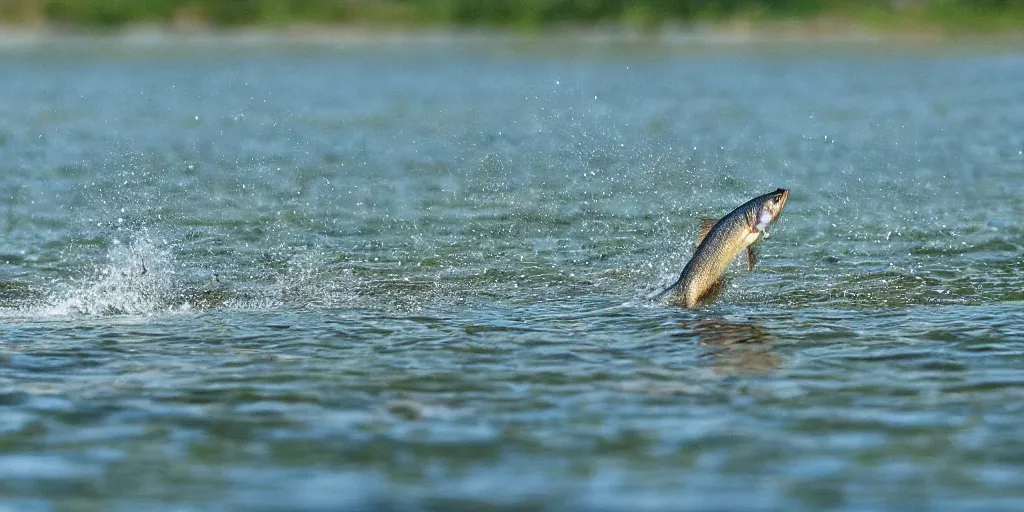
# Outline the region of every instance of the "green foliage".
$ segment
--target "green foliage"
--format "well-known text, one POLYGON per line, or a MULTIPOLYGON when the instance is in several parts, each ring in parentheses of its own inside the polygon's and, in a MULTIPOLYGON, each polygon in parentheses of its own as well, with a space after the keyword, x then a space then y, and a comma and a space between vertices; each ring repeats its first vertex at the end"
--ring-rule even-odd
POLYGON ((484 25, 529 28, 562 23, 620 23, 635 27, 654 28, 665 22, 719 21, 737 18, 766 20, 803 19, 831 16, 872 25, 897 27, 936 26, 948 29, 991 30, 1024 30, 1024 0, 867 0, 856 2, 841 0, 0 0, 0 20, 17 22, 45 20, 53 22, 91 26, 114 26, 138 22, 181 22, 204 23, 221 26, 258 24, 273 25, 306 22, 332 23, 484 25))
POLYGON ((92 25, 113 25, 131 22, 157 21, 169 18, 174 8, 175 0, 151 0, 143 2, 138 2, 130 0, 108 0, 104 1, 76 0, 49 0, 44 3, 44 11, 46 18, 54 21, 92 25))

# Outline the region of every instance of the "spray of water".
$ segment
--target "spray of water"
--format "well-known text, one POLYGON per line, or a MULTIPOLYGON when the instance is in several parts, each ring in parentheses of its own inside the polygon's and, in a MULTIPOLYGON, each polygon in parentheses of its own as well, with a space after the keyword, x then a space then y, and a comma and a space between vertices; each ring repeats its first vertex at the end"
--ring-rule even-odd
POLYGON ((188 309, 188 304, 174 304, 174 285, 177 273, 170 250, 165 243, 154 242, 145 230, 134 235, 127 243, 116 241, 108 252, 107 259, 82 278, 53 283, 42 305, 34 308, 33 314, 45 316, 87 315, 91 316, 112 315, 144 315, 188 309))

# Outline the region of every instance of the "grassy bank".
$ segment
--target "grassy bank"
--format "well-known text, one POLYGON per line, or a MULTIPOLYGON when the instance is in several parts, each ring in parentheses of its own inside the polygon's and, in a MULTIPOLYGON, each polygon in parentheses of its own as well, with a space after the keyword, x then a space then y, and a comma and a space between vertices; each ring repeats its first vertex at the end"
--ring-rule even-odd
POLYGON ((1024 0, 866 0, 862 2, 839 0, 412 0, 0 0, 0 22, 19 24, 46 24, 64 26, 110 28, 137 23, 156 23, 181 26, 281 26, 302 23, 351 24, 401 26, 487 26, 531 30, 564 23, 581 24, 615 23, 635 28, 655 30, 664 23, 820 21, 841 25, 850 23, 877 30, 938 30, 948 32, 1024 32, 1024 0))

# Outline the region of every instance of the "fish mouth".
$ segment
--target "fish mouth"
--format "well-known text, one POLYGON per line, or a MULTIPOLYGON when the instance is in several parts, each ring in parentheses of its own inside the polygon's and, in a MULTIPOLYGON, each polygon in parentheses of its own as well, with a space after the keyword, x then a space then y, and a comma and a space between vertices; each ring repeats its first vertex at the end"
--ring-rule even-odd
POLYGON ((778 188, 776 193, 780 194, 780 202, 776 216, 780 214, 782 210, 785 206, 787 202, 789 194, 789 189, 778 188))
POLYGON ((757 215, 755 227, 757 231, 765 231, 768 226, 779 219, 788 199, 789 191, 786 189, 780 188, 768 195, 769 199, 757 215))
POLYGON ((787 203, 789 195, 789 189, 779 188, 772 193, 772 200, 776 203, 768 207, 773 217, 772 221, 777 221, 780 216, 782 211, 787 203))

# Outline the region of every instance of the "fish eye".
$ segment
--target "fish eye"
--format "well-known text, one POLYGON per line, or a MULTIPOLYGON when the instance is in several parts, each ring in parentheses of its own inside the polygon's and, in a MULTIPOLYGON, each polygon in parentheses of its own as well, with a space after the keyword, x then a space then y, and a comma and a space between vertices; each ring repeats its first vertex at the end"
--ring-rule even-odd
POLYGON ((772 203, 777 205, 780 199, 778 196, 776 196, 772 198, 772 203))

